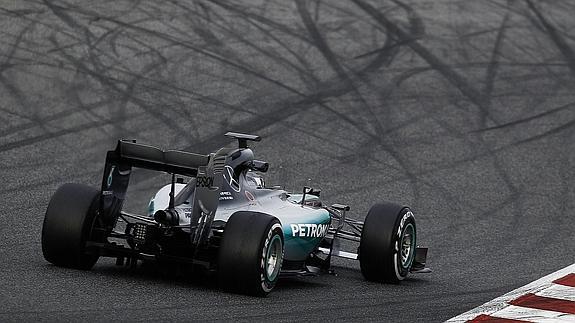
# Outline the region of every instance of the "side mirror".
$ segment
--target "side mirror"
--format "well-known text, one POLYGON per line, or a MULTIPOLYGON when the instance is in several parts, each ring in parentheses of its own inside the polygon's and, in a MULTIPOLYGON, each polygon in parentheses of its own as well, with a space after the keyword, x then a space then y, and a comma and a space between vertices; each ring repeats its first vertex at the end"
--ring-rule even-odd
POLYGON ((254 160, 250 163, 249 168, 252 170, 262 172, 267 172, 269 168, 269 163, 263 161, 255 160, 254 160))

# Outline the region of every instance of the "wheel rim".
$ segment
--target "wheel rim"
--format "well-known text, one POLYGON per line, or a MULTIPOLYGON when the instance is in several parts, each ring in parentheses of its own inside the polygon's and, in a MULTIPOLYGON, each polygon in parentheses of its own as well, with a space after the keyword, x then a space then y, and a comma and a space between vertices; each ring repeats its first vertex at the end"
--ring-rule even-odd
POLYGON ((415 230, 414 226, 410 223, 408 223, 405 228, 402 234, 400 245, 400 253, 401 267, 405 269, 409 269, 413 261, 415 246, 415 230))
POLYGON ((282 254, 282 242, 280 236, 276 234, 272 238, 270 242, 266 253, 265 266, 265 272, 267 277, 269 281, 274 281, 276 278, 280 270, 280 265, 282 254))

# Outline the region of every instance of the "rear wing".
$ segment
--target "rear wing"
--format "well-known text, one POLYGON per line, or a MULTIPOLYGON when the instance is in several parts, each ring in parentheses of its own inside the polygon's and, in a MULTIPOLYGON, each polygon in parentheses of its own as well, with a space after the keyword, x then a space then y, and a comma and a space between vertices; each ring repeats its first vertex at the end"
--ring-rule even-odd
MULTIPOLYGON (((100 226, 112 230, 114 226, 117 216, 121 211, 129 183, 132 167, 148 169, 172 173, 172 180, 169 209, 173 209, 175 200, 175 174, 194 177, 189 184, 195 185, 191 206, 190 229, 191 240, 194 245, 200 245, 207 241, 212 223, 219 203, 219 197, 223 180, 223 172, 227 159, 227 155, 237 149, 222 148, 213 153, 206 155, 174 150, 165 151, 152 146, 139 144, 134 141, 119 140, 115 150, 107 152, 104 172, 102 180, 99 213, 100 226)), ((240 150, 247 148, 247 141, 260 141, 261 137, 237 133, 227 133, 226 135, 237 139, 240 150)), ((267 164, 261 162, 257 165, 253 164, 254 169, 263 171, 267 170, 267 164)))
MULTIPOLYGON (((141 168, 194 177, 198 176, 199 169, 205 170, 210 163, 211 156, 175 150, 170 150, 164 151, 156 147, 136 143, 135 141, 119 140, 115 149, 107 152, 105 165, 101 188, 100 213, 105 222, 107 218, 112 221, 117 213, 121 210, 128 186, 132 167, 141 168)), ((204 170, 199 173, 205 173, 204 170)))
POLYGON ((175 150, 170 150, 164 151, 156 147, 140 144, 130 141, 119 140, 117 145, 115 151, 109 151, 107 155, 107 161, 112 160, 135 167, 191 176, 196 176, 198 168, 203 166, 207 166, 209 162, 210 156, 175 150))

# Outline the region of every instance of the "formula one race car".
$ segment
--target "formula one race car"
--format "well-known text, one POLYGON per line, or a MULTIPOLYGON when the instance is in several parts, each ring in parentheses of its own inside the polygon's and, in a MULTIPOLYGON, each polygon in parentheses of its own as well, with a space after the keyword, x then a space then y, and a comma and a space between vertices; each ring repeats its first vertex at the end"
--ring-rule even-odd
POLYGON ((208 155, 172 150, 165 151, 133 141, 120 140, 115 150, 107 152, 103 179, 100 190, 78 184, 64 184, 52 196, 45 215, 42 232, 42 251, 46 260, 58 266, 82 269, 91 269, 100 256, 116 258, 116 264, 136 266, 138 260, 154 260, 166 263, 186 263, 191 268, 202 267, 216 274, 223 289, 233 292, 264 296, 272 290, 280 276, 299 275, 311 275, 330 271, 331 258, 335 256, 359 260, 362 275, 368 280, 382 282, 397 282, 405 279, 410 272, 427 272, 425 265, 427 248, 416 248, 416 226, 413 214, 408 207, 387 202, 374 204, 363 222, 348 218, 349 206, 338 204, 324 206, 320 199, 320 191, 305 186, 300 194, 286 192, 279 187, 267 188, 261 175, 268 170, 269 164, 255 159, 247 141, 260 141, 260 137, 237 133, 225 134, 238 140, 239 148, 222 148, 208 155), (122 210, 133 166, 170 173, 172 182, 161 188, 150 201, 148 215, 131 214, 122 210), (339 249, 341 239, 358 242, 357 252, 347 252, 339 249))

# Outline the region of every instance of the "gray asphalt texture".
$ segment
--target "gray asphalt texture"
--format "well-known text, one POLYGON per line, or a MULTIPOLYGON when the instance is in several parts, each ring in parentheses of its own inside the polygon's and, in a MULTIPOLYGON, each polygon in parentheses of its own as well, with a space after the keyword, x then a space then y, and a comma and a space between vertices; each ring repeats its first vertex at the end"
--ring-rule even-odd
MULTIPOLYGON (((442 321, 522 285, 575 262, 575 19, 575 2, 567 0, 545 1, 438 1, 434 0, 272 1, 149 1, 0 0, 0 228, 0 321, 222 320, 403 321, 442 321), (419 244, 428 246, 432 274, 415 276, 397 286, 364 282, 356 262, 336 260, 337 275, 285 280, 265 299, 222 293, 211 279, 142 266, 132 271, 102 258, 91 272, 58 268, 44 261, 39 238, 49 196, 64 182, 100 185, 105 154, 120 137, 164 147, 207 153, 231 142, 221 135, 229 130, 259 134, 264 140, 254 145, 256 156, 272 164, 266 183, 300 191, 303 184, 321 188, 324 202, 349 204, 361 220, 373 203, 384 199, 409 204, 416 214, 419 244)), ((128 205, 136 211, 145 210, 147 199, 168 179, 151 172, 135 176, 128 205)))

